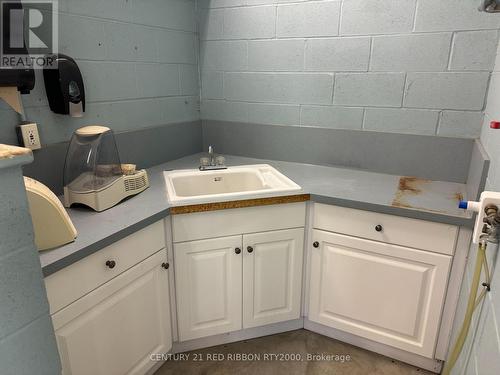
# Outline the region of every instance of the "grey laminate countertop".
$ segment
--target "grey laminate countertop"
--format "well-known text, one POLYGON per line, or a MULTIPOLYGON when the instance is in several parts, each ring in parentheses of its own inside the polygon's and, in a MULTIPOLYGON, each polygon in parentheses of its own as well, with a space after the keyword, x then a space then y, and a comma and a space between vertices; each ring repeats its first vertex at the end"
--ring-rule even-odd
MULTIPOLYGON (((226 156, 228 166, 248 164, 270 164, 300 185, 306 193, 310 193, 312 201, 426 220, 465 226, 472 226, 472 215, 468 212, 458 209, 458 200, 467 198, 465 184, 425 180, 337 167, 322 166, 230 156, 226 156)), ((163 170, 197 168, 200 154, 196 154, 187 157, 162 164, 148 170, 150 181, 150 188, 138 195, 129 199, 106 211, 99 213, 83 208, 74 208, 67 210, 78 232, 78 237, 74 242, 59 248, 39 253, 44 276, 49 275, 168 215, 169 210, 163 177, 163 170)))

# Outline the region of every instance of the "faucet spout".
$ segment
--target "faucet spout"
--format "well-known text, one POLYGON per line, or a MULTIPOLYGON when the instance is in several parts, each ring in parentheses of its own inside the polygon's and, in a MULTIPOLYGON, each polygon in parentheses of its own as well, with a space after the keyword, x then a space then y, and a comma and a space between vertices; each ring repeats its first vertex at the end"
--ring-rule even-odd
POLYGON ((214 166, 215 164, 214 149, 212 145, 209 145, 208 152, 210 160, 210 166, 214 166))

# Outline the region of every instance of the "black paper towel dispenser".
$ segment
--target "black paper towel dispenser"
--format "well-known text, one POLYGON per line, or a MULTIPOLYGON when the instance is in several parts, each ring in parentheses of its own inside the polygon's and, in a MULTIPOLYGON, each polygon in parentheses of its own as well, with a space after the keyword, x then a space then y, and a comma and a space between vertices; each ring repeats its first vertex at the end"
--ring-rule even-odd
POLYGON ((50 69, 46 68, 43 72, 46 92, 50 108, 54 112, 60 114, 68 114, 73 117, 82 117, 85 110, 85 93, 82 75, 75 61, 70 57, 62 54, 58 54, 53 57, 57 63, 57 69, 50 69))
POLYGON ((2 68, 0 71, 0 86, 4 86, 17 87, 19 92, 22 94, 29 94, 35 85, 35 75, 33 69, 24 69, 2 68))

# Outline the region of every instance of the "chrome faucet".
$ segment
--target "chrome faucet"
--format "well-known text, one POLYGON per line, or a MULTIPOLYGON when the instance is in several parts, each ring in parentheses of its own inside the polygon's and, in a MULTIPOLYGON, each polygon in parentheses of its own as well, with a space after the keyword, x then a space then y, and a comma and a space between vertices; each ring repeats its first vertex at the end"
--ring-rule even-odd
POLYGON ((208 151, 210 162, 210 166, 214 166, 215 164, 215 158, 214 154, 213 147, 212 145, 209 145, 208 151))
POLYGON ((216 155, 214 151, 214 148, 211 144, 208 149, 208 157, 204 157, 200 158, 200 165, 199 170, 202 171, 216 170, 227 169, 225 165, 225 159, 222 155, 216 156, 216 155))

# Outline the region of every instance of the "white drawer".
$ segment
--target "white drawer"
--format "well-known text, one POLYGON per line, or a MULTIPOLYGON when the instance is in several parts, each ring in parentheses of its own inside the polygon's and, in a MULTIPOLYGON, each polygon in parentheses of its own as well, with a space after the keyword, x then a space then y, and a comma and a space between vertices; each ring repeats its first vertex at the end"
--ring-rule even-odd
POLYGON ((220 237, 275 230, 286 229, 301 227, 305 226, 306 202, 299 203, 279 204, 268 206, 261 206, 194 213, 174 215, 172 217, 173 240, 177 243, 187 241, 220 237))
POLYGON ((158 251, 166 247, 165 242, 164 222, 161 220, 133 234, 128 236, 97 252, 45 278, 45 282, 51 315, 80 298, 158 251), (111 268, 105 264, 109 261, 115 261, 115 266, 111 268))
POLYGON ((335 206, 320 204, 314 204, 314 228, 393 244, 416 248, 449 255, 453 255, 458 231, 456 226, 384 214, 335 206))

